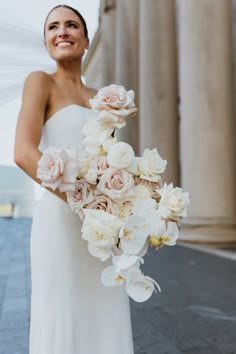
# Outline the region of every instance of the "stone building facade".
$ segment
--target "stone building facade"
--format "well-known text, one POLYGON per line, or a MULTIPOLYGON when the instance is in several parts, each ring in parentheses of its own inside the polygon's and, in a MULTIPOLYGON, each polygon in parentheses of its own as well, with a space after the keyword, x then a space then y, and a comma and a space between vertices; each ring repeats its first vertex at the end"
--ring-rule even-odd
POLYGON ((236 69, 236 0, 101 0, 99 27, 85 59, 83 69, 87 84, 98 88, 111 83, 122 84, 128 89, 133 89, 136 93, 136 103, 139 108, 138 116, 130 119, 128 125, 121 134, 122 139, 132 144, 139 155, 146 147, 151 148, 157 147, 162 157, 168 160, 168 166, 164 179, 182 187, 190 193, 191 206, 189 206, 188 217, 184 219, 181 231, 181 238, 188 241, 214 243, 223 243, 236 242, 236 112, 236 69))

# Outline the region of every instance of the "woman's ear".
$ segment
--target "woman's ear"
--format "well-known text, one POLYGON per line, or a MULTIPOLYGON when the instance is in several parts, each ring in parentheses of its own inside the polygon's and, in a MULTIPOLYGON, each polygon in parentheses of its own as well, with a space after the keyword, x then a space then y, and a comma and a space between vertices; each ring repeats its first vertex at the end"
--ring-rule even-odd
POLYGON ((88 38, 86 38, 86 45, 85 49, 88 49, 90 44, 90 42, 88 38))

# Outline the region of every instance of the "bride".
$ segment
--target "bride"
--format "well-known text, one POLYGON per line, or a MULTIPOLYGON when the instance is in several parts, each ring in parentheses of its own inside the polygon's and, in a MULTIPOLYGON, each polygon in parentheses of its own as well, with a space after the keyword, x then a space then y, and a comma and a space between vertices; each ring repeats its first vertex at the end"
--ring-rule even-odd
MULTIPOLYGON (((100 281, 101 272, 110 262, 103 262, 89 255, 86 242, 81 237, 82 224, 78 216, 72 212, 66 201, 66 194, 50 190, 46 190, 34 214, 31 238, 31 260, 32 282, 30 340, 30 354, 133 354, 132 332, 128 297, 123 287, 115 288, 105 288, 100 281)), ((44 38, 47 51, 57 64, 56 73, 34 72, 27 77, 24 86, 22 104, 17 124, 14 156, 16 164, 37 182, 42 183, 36 176, 39 160, 44 149, 50 145, 58 148, 75 147, 81 153, 82 127, 87 119, 98 114, 90 109, 89 100, 96 94, 96 90, 86 87, 81 80, 81 61, 89 42, 86 24, 81 14, 75 9, 65 5, 59 5, 52 9, 46 19, 44 29, 44 38)))

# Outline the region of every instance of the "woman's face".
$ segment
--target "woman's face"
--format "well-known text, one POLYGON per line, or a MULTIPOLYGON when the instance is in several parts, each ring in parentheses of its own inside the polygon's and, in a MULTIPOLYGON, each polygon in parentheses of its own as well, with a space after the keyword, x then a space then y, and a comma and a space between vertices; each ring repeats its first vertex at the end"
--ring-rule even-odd
POLYGON ((45 25, 45 44, 49 53, 51 57, 57 61, 76 59, 81 58, 84 54, 85 49, 87 49, 89 45, 89 40, 85 37, 84 28, 82 23, 79 17, 72 11, 65 8, 61 7, 52 11, 52 12, 49 16, 45 25))

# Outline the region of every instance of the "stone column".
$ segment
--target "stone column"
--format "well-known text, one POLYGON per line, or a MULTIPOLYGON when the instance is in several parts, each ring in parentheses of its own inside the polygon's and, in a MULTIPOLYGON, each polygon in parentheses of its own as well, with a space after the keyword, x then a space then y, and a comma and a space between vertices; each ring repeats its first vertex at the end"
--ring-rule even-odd
MULTIPOLYGON (((115 42, 116 46, 115 55, 115 83, 123 85, 128 90, 133 89, 135 93, 135 101, 137 108, 139 106, 138 93, 138 52, 138 18, 139 0, 118 0, 116 3, 116 35, 115 42)), ((138 114, 133 117, 128 118, 126 127, 118 131, 119 138, 132 145, 137 155, 139 152, 139 144, 138 121, 138 114)))
POLYGON ((186 225, 182 231, 182 239, 197 241, 214 242, 218 243, 236 240, 236 204, 235 137, 233 107, 233 77, 232 54, 232 33, 231 0, 203 0, 199 1, 193 0, 179 0, 179 53, 180 75, 181 157, 181 167, 182 185, 185 191, 189 191, 191 202, 189 209, 188 217, 185 221, 186 225))
POLYGON ((146 148, 157 148, 161 156, 168 161, 167 169, 164 178, 168 182, 172 181, 177 186, 179 182, 178 142, 177 85, 177 68, 175 10, 175 0, 140 0, 140 45, 139 49, 140 57, 140 148, 141 152, 146 148))
POLYGON ((115 78, 115 8, 116 0, 102 0, 100 7, 100 19, 101 33, 102 61, 101 66, 102 64, 102 78, 103 86, 109 85, 114 82, 115 78))

